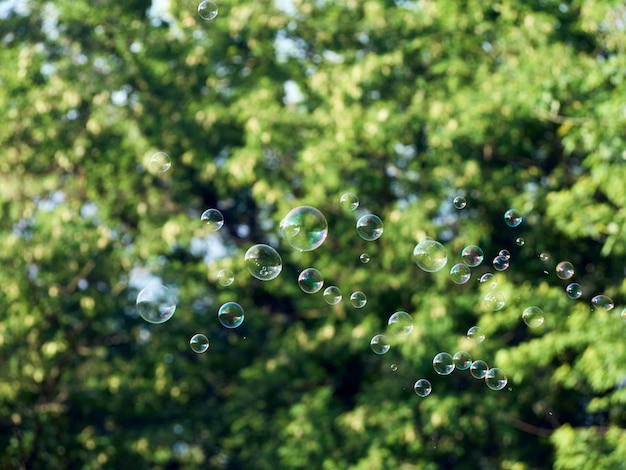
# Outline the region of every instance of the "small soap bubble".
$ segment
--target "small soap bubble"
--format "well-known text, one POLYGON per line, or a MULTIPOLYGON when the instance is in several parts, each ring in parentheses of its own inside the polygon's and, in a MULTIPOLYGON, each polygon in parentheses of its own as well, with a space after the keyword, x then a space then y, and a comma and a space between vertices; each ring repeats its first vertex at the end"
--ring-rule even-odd
POLYGON ((393 362, 390 366, 391 370, 394 372, 396 372, 398 368, 398 366, 394 363, 393 362))
POLYGON ((467 370, 472 363, 472 358, 469 352, 463 351, 459 351, 454 354, 453 359, 454 364, 456 369, 463 370, 467 370))
POLYGON ((414 325, 412 317, 406 312, 402 311, 397 311, 390 316, 388 320, 388 329, 394 336, 401 337, 406 337, 413 331, 414 325))
POLYGON ((479 279, 479 282, 484 284, 487 283, 489 284, 489 288, 493 288, 497 287, 497 281, 494 274, 489 272, 485 272, 479 279))
POLYGON ((201 18, 207 21, 211 21, 215 19, 218 15, 218 7, 216 3, 212 1, 205 0, 201 1, 198 7, 198 13, 201 18))
POLYGON ((222 214, 219 210, 215 209, 206 209, 201 216, 201 221, 206 223, 210 231, 215 232, 220 230, 224 224, 224 218, 222 214))
POLYGON ((378 355, 382 355, 388 352, 390 348, 390 344, 386 336, 382 335, 383 334, 378 334, 373 337, 370 342, 370 345, 373 352, 378 355))
POLYGON ((466 264, 462 263, 457 263, 451 268, 450 272, 450 276, 453 282, 457 284, 464 284, 468 282, 471 276, 470 269, 466 264))
POLYGON ((314 250, 323 244, 327 237, 328 233, 328 224, 324 215, 316 208, 309 206, 300 206, 291 210, 282 220, 280 226, 281 232, 289 245, 301 252, 314 250))
POLYGON ((428 396, 431 392, 432 390, 432 386, 430 382, 426 379, 420 379, 415 382, 414 387, 414 392, 419 396, 423 398, 428 396))
POLYGON ((359 258, 361 262, 365 264, 370 262, 370 256, 366 253, 362 253, 359 258))
POLYGON ((509 251, 505 249, 503 249, 499 251, 498 255, 508 261, 509 260, 510 260, 511 255, 509 251))
POLYGON ((239 327, 243 323, 244 319, 244 310, 238 303, 234 302, 228 302, 223 304, 218 311, 218 319, 221 324, 225 327, 230 329, 239 327))
POLYGON ((246 267, 251 275, 256 278, 263 281, 267 281, 275 279, 279 275, 282 270, 282 259, 277 251, 271 246, 263 244, 257 244, 248 249, 244 258, 246 267))
POLYGON ((499 255, 494 258, 493 262, 493 266, 496 270, 501 271, 507 270, 510 264, 510 263, 508 259, 504 257, 499 255))
POLYGON ((455 366, 453 359, 451 355, 445 352, 441 352, 436 355, 433 359, 433 367, 437 374, 442 375, 449 375, 454 370, 455 366))
POLYGON ((543 252, 538 256, 541 262, 546 263, 550 261, 550 257, 549 253, 545 252, 543 252))
POLYGON ((525 242, 524 238, 521 237, 517 237, 515 241, 515 242, 518 246, 522 246, 526 243, 525 242))
POLYGON ((475 245, 468 245, 462 250, 461 255, 463 261, 467 266, 472 267, 477 267, 482 263, 484 259, 484 255, 483 251, 479 246, 475 245))
POLYGON ((487 371, 485 376, 485 380, 486 384, 490 389, 498 391, 506 387, 508 380, 506 376, 499 368, 492 368, 487 371))
POLYGON ((473 361, 470 367, 470 375, 476 379, 484 379, 489 369, 487 363, 481 360, 473 361))
POLYGON ((136 305, 139 315, 146 321, 153 324, 160 324, 166 322, 174 315, 176 308, 176 299, 173 293, 165 286, 156 284, 147 286, 139 292, 136 301, 136 305))
POLYGON ((609 297, 605 295, 595 295, 591 300, 592 305, 596 310, 603 311, 609 311, 614 308, 614 304, 613 300, 609 297))
POLYGON ((520 211, 516 209, 510 209, 505 212, 504 217, 505 223, 510 227, 516 227, 520 225, 523 219, 520 211))
POLYGON ((490 310, 494 311, 498 311, 502 309, 505 305, 506 301, 504 296, 501 292, 493 291, 486 293, 483 299, 485 306, 490 310))
POLYGON ((220 285, 226 287, 231 285, 234 281, 234 273, 229 269, 221 269, 217 274, 217 280, 220 285))
POLYGON ((350 298, 350 302, 353 307, 358 308, 362 308, 366 305, 367 301, 367 297, 366 296, 363 292, 359 291, 356 291, 351 294, 350 298))
POLYGON ((323 297, 326 303, 330 305, 335 305, 339 303, 342 299, 342 293, 340 289, 336 286, 329 286, 324 290, 323 297))
POLYGON ((482 330, 479 326, 473 326, 468 329, 467 334, 467 338, 470 340, 474 341, 479 344, 483 342, 485 338, 485 336, 482 330))
POLYGON ((377 216, 373 214, 366 214, 359 218, 356 224, 356 229, 358 234, 363 240, 368 241, 373 241, 379 239, 383 232, 383 223, 381 219, 377 216))
POLYGON ((575 273, 573 265, 567 261, 562 261, 557 264, 556 269, 556 274, 559 279, 565 280, 569 279, 573 277, 575 273))
POLYGON ((467 204, 466 198, 462 196, 458 196, 454 198, 453 203, 454 207, 459 210, 461 210, 465 208, 467 204))
POLYGON ((343 194, 340 198, 340 205, 343 210, 349 212, 355 211, 359 206, 359 201, 358 197, 354 194, 349 192, 343 194))
POLYGON ((583 293, 581 285, 577 283, 570 283, 565 289, 567 294, 570 299, 579 299, 582 295, 583 293))
POLYGON ((207 337, 203 334, 196 334, 191 337, 189 344, 193 352, 200 354, 206 352, 209 348, 209 341, 207 337))
POLYGON ((168 171, 171 167, 172 163, 171 164, 171 159, 167 153, 163 152, 156 152, 151 156, 150 161, 150 168, 152 172, 159 173, 164 173, 168 171))
POLYGON ((413 259, 417 266, 427 272, 435 272, 439 271, 445 267, 448 260, 446 248, 439 242, 431 239, 426 239, 419 242, 415 247, 413 253, 413 259))
POLYGON ((544 315, 542 309, 536 306, 529 306, 523 311, 522 316, 524 323, 528 326, 532 328, 536 328, 542 325, 544 321, 544 315))
POLYGON ((324 281, 323 277, 319 270, 312 268, 308 268, 303 270, 300 274, 298 278, 298 283, 302 291, 306 293, 311 294, 318 292, 323 287, 324 281))

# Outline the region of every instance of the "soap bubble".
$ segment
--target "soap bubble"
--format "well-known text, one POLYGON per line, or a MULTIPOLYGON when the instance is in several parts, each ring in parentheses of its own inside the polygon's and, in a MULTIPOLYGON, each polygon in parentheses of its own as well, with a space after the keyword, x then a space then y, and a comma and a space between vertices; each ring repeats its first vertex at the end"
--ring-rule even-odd
POLYGON ((191 337, 189 344, 192 350, 196 353, 200 354, 206 352, 209 348, 209 341, 207 337, 203 334, 196 334, 191 337))
POLYGON ((388 352, 390 348, 390 344, 386 336, 382 335, 383 334, 378 334, 373 337, 370 342, 371 349, 375 354, 382 355, 388 352))
POLYGON ((516 227, 520 225, 523 219, 520 211, 516 209, 510 209, 505 212, 504 217, 505 223, 510 227, 516 227))
POLYGON ((503 389, 507 385, 508 381, 507 377, 500 369, 496 368, 492 368, 487 371, 485 377, 485 381, 487 385, 490 389, 498 391, 503 389))
POLYGON ((464 284, 468 282, 471 276, 470 270, 468 266, 463 263, 458 263, 453 266, 450 271, 450 275, 453 282, 457 284, 464 284))
POLYGON ((353 307, 358 308, 362 308, 366 305, 367 301, 367 297, 366 296, 363 292, 359 291, 356 291, 351 294, 350 298, 350 302, 353 307))
POLYGON ((422 397, 422 398, 427 396, 431 393, 432 389, 432 386, 430 382, 426 379, 420 379, 415 382, 414 387, 414 391, 418 396, 422 397))
POLYGON ((248 249, 245 255, 245 265, 252 276, 260 280, 265 281, 273 280, 279 275, 282 270, 282 259, 277 251, 269 245, 261 244, 257 244, 248 249))
POLYGON ((221 269, 217 274, 217 280, 219 284, 225 287, 230 286, 234 281, 234 273, 229 269, 221 269))
POLYGON ((463 370, 467 370, 472 363, 472 358, 469 352, 463 351, 459 351, 454 354, 453 359, 454 364, 456 369, 463 370))
POLYGON ((298 278, 298 283, 302 291, 309 294, 315 293, 319 291, 322 287, 324 283, 323 277, 321 273, 317 269, 313 268, 307 268, 301 272, 298 278))
POLYGON ((390 369, 394 372, 396 372, 398 368, 398 366, 394 363, 393 362, 390 366, 390 369))
POLYGON ((175 312, 176 308, 176 299, 173 293, 165 286, 159 284, 150 285, 142 289, 138 294, 136 301, 136 305, 139 315, 146 321, 153 324, 160 324, 169 320, 175 312))
POLYGON ((515 242, 518 246, 522 246, 526 243, 525 242, 524 238, 520 237, 518 237, 519 238, 516 238, 515 242))
POLYGON ((484 254, 482 249, 476 245, 468 245, 462 250, 461 255, 463 261, 467 266, 471 267, 475 267, 479 266, 482 262, 484 258, 484 254))
POLYGON ((532 328, 538 327, 542 325, 544 321, 544 317, 542 309, 536 306, 529 306, 524 310, 522 314, 522 318, 525 324, 532 328))
POLYGON ((489 309, 493 311, 498 311, 502 309, 505 305, 506 301, 504 296, 501 292, 493 291, 486 293, 483 299, 485 306, 489 309))
POLYGON ((359 218, 356 224, 356 229, 358 234, 363 240, 368 241, 373 241, 379 239, 383 232, 383 223, 381 219, 377 216, 373 214, 366 214, 359 218))
POLYGON ((620 316, 622 320, 626 320, 626 307, 624 307, 621 312, 620 315, 620 316))
POLYGON ((201 1, 198 7, 198 13, 201 18, 208 21, 214 20, 218 15, 218 8, 216 3, 212 1, 205 0, 201 1))
POLYGON ((549 253, 545 252, 543 252, 538 256, 541 262, 545 263, 549 262, 550 258, 550 257, 549 253))
POLYGON ((498 255, 508 261, 509 260, 510 260, 511 255, 509 251, 505 249, 503 249, 499 251, 498 255))
POLYGON ((441 270, 447 263, 447 250, 440 242, 430 239, 424 239, 415 246, 413 253, 413 259, 417 266, 427 272, 436 272, 441 270))
POLYGON ((499 255, 494 258, 493 263, 494 268, 499 271, 503 271, 507 269, 508 268, 510 264, 508 259, 504 257, 499 255))
POLYGON ((324 290, 323 297, 326 302, 330 305, 335 305, 342 300, 342 294, 340 289, 336 286, 329 286, 324 290))
POLYGON ((470 367, 470 375, 477 379, 484 379, 489 369, 487 363, 481 360, 473 361, 470 367))
POLYGON ((481 328, 478 326, 473 326, 468 329, 467 334, 467 338, 476 342, 477 343, 481 343, 484 341, 485 337, 484 333, 483 333, 481 328))
POLYGON ((219 230, 224 224, 224 218, 222 214, 219 210, 215 209, 209 209, 204 211, 201 217, 201 221, 205 222, 209 228, 210 231, 215 232, 219 230))
POLYGON ((559 279, 565 280, 569 279, 573 277, 575 272, 572 263, 566 261, 562 261, 557 264, 556 269, 556 274, 559 279))
POLYGON ((317 248, 323 244, 328 234, 328 224, 324 215, 316 208, 309 206, 300 206, 291 210, 282 220, 280 226, 281 231, 286 241, 294 248, 299 251, 311 251, 317 248))
POLYGON ((361 262, 365 264, 369 262, 370 260, 370 256, 366 253, 362 253, 359 258, 361 262))
POLYGON ((349 212, 354 211, 358 208, 359 204, 359 198, 354 194, 348 192, 341 195, 340 199, 340 205, 342 209, 349 212))
POLYGON ((479 279, 479 283, 490 283, 489 287, 493 289, 493 288, 497 287, 497 281, 494 274, 489 272, 485 272, 479 279))
POLYGON ((613 309, 614 305, 613 300, 609 297, 605 295, 595 295, 591 300, 592 305, 596 310, 603 311, 609 311, 613 309))
POLYGON ((581 285, 577 283, 570 283, 565 289, 567 294, 569 298, 574 299, 579 299, 582 295, 583 293, 581 285))
POLYGON ((409 335, 413 330, 414 326, 412 317, 406 312, 402 311, 397 311, 390 316, 388 320, 388 330, 394 335, 398 337, 405 337, 409 335))
POLYGON ((453 203, 454 207, 459 210, 461 210, 465 208, 467 204, 467 203, 466 199, 462 196, 458 196, 454 198, 453 203))
POLYGON ((150 161, 150 170, 156 173, 164 173, 168 171, 171 167, 172 163, 170 158, 168 154, 164 152, 156 152, 151 156, 150 161))
POLYGON ((433 367, 436 372, 440 375, 449 375, 454 370, 455 366, 453 359, 451 355, 445 352, 441 352, 436 355, 433 359, 433 367))
POLYGON ((243 323, 244 319, 244 310, 238 303, 234 302, 228 302, 223 304, 218 311, 218 319, 221 324, 225 327, 230 329, 238 327, 243 323))

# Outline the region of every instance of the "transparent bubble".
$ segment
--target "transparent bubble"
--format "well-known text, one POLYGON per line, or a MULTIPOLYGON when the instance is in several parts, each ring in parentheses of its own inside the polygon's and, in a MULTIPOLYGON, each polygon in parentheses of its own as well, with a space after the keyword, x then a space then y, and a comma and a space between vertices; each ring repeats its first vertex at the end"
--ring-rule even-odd
POLYGON ((366 214, 359 218, 356 224, 356 229, 359 237, 366 241, 373 241, 379 239, 383 232, 383 223, 381 219, 377 216, 373 214, 366 214))
POLYGON ((520 237, 518 237, 519 238, 516 238, 515 242, 518 246, 522 246, 526 243, 525 242, 524 238, 520 237))
POLYGON ((484 259, 484 255, 483 251, 479 246, 475 245, 468 245, 462 250, 461 255, 463 261, 467 266, 472 267, 477 267, 482 263, 484 259))
POLYGON ((367 297, 366 296, 363 292, 359 291, 356 291, 351 294, 350 298, 350 302, 353 307, 358 308, 362 308, 366 305, 367 301, 367 297))
POLYGON ((603 311, 609 311, 614 308, 614 304, 613 300, 609 297, 605 295, 595 295, 591 300, 592 305, 596 310, 603 311))
POLYGON ((543 252, 538 256, 541 262, 546 263, 550 261, 550 257, 549 253, 545 252, 543 252))
POLYGON ((282 233, 286 241, 294 248, 299 251, 311 251, 317 248, 323 244, 328 234, 328 224, 324 215, 316 208, 309 206, 300 206, 291 210, 284 218, 281 222, 280 227, 282 233))
POLYGON ((273 280, 279 275, 282 270, 282 259, 277 251, 269 245, 261 244, 257 244, 248 249, 245 255, 245 265, 252 276, 260 280, 265 281, 273 280))
POLYGON ((378 334, 373 337, 370 342, 371 349, 375 354, 382 355, 388 352, 390 348, 390 344, 386 336, 382 335, 383 334, 378 334))
POLYGON ((510 227, 516 227, 520 225, 523 219, 520 211, 516 209, 510 209, 505 212, 504 217, 505 223, 510 227))
POLYGON ((431 393, 432 389, 432 386, 430 382, 426 379, 420 379, 415 382, 414 387, 414 391, 418 396, 422 397, 422 398, 427 396, 431 393))
POLYGON ((497 281, 494 274, 489 272, 485 272, 479 279, 479 283, 490 283, 489 288, 493 288, 497 287, 497 281))
POLYGON ((536 328, 542 325, 544 321, 544 315, 542 309, 536 306, 529 306, 523 311, 522 316, 524 323, 528 326, 532 328, 536 328))
POLYGON ((507 260, 510 260, 511 256, 510 252, 508 250, 504 249, 503 249, 499 251, 498 256, 499 256, 507 260))
POLYGON ((222 214, 219 210, 215 209, 209 209, 204 211, 201 217, 201 221, 206 223, 210 231, 215 232, 221 229, 224 224, 224 218, 222 214))
POLYGON ((562 261, 557 264, 556 269, 556 274, 559 279, 565 280, 569 279, 573 277, 575 272, 572 263, 566 261, 562 261))
POLYGON ((493 390, 499 391, 506 387, 508 380, 506 376, 500 369, 496 368, 492 368, 487 371, 485 377, 485 381, 488 387, 493 390))
POLYGON ((467 204, 467 203, 466 199, 462 196, 458 196, 454 198, 453 203, 454 207, 459 210, 461 210, 465 208, 467 204))
POLYGON ((167 153, 163 152, 156 152, 151 156, 150 161, 150 171, 157 173, 164 173, 168 171, 171 167, 172 163, 171 164, 171 159, 167 153))
POLYGON ((228 302, 223 304, 218 311, 218 317, 219 321, 224 327, 229 328, 237 328, 243 323, 244 319, 244 310, 238 303, 234 302, 228 302))
POLYGON ((483 379, 486 375, 489 368, 486 362, 481 360, 473 361, 470 367, 470 375, 476 379, 483 379))
POLYGON ((199 3, 198 9, 198 13, 201 18, 207 21, 214 20, 218 15, 218 8, 216 3, 212 1, 205 0, 199 3))
POLYGON ((462 263, 457 263, 451 268, 450 272, 450 276, 453 282, 457 284, 464 284, 468 282, 471 276, 470 269, 466 264, 462 263))
POLYGON ((154 284, 146 287, 139 292, 136 301, 136 305, 139 315, 146 321, 153 324, 160 324, 169 320, 175 312, 176 308, 176 299, 173 293, 165 286, 154 284))
POLYGON ((361 262, 365 264, 370 262, 370 256, 366 253, 362 253, 359 258, 361 262))
POLYGON ((498 311, 502 309, 505 305, 506 301, 504 296, 501 292, 493 291, 485 294, 483 300, 486 307, 490 310, 494 311, 498 311))
POLYGON ((209 341, 207 337, 203 334, 196 334, 191 337, 189 344, 192 350, 196 353, 200 354, 206 352, 209 348, 209 341))
POLYGON ((453 359, 454 364, 456 369, 463 370, 467 370, 471 366, 472 362, 472 358, 469 352, 463 351, 459 351, 454 354, 453 359))
POLYGON ((308 268, 303 270, 300 274, 298 278, 298 283, 302 291, 306 293, 311 294, 318 292, 323 287, 324 281, 322 274, 317 269, 313 268, 308 268))
POLYGON ((455 366, 453 359, 451 355, 445 352, 441 352, 436 355, 433 359, 433 367, 436 372, 440 375, 449 375, 454 370, 455 366))
POLYGON ((406 312, 402 311, 397 311, 391 315, 388 320, 388 329, 394 336, 401 337, 406 337, 413 331, 414 325, 412 317, 406 312))
POLYGON ((493 265, 496 270, 501 271, 507 270, 510 264, 508 259, 502 256, 496 256, 493 261, 493 265))
POLYGON ((448 261, 446 248, 441 243, 431 239, 424 239, 415 246, 413 253, 413 259, 417 266, 427 272, 437 272, 444 268, 448 261))
POLYGON ((330 305, 335 305, 339 303, 342 299, 342 293, 340 289, 336 286, 329 286, 324 290, 323 297, 326 302, 330 305))
POLYGON ((394 372, 396 372, 398 368, 398 366, 394 363, 393 362, 390 366, 390 369, 394 372))
POLYGON ((583 293, 581 285, 577 283, 570 283, 565 289, 567 294, 569 298, 574 299, 579 299, 582 295, 583 293))
POLYGON ((234 273, 229 269, 221 269, 217 274, 217 279, 218 283, 222 286, 230 286, 234 281, 234 273))
POLYGON ((467 334, 467 338, 477 343, 481 343, 484 341, 485 337, 484 333, 483 333, 481 328, 478 326, 473 326, 468 329, 467 334))
POLYGON ((354 211, 359 207, 359 201, 358 197, 354 194, 349 192, 343 194, 340 198, 340 205, 342 209, 349 212, 354 211))
POLYGON ((620 314, 620 316, 622 320, 626 320, 626 307, 624 308, 623 308, 620 314))

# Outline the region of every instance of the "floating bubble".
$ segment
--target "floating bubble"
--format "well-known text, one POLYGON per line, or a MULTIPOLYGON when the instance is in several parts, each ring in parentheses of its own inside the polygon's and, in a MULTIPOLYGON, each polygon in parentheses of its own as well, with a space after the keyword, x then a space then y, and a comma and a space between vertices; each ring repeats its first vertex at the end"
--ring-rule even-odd
POLYGON ((454 207, 459 210, 461 210, 465 208, 467 204, 467 203, 466 199, 462 196, 458 196, 454 198, 453 203, 454 207))
POLYGON ((340 198, 340 205, 342 209, 349 212, 354 211, 358 208, 359 204, 359 199, 355 194, 347 192, 343 194, 340 198))
POLYGON ((218 7, 216 3, 212 1, 205 0, 199 3, 198 9, 198 13, 201 18, 207 21, 211 21, 215 19, 218 15, 218 7))
POLYGON ((303 270, 300 274, 298 278, 298 283, 302 291, 306 293, 311 294, 318 292, 323 287, 324 281, 323 277, 319 270, 312 268, 308 268, 303 270))
POLYGON ((248 249, 245 255, 245 265, 252 276, 260 280, 265 281, 273 280, 279 275, 282 270, 282 259, 277 251, 269 245, 261 244, 257 244, 248 249))
POLYGON ((485 380, 486 384, 490 389, 498 391, 506 387, 508 380, 506 376, 499 368, 492 368, 487 371, 485 376, 485 380))
POLYGON ((473 361, 470 367, 470 375, 477 379, 483 379, 486 375, 489 368, 486 362, 481 360, 473 361))
POLYGON ((621 320, 626 320, 626 307, 624 308, 623 308, 620 314, 620 317, 623 319, 621 320))
POLYGON ((433 367, 436 372, 440 375, 449 375, 454 370, 455 366, 453 359, 451 355, 445 352, 441 352, 436 355, 433 359, 433 367))
POLYGON ((324 215, 316 208, 309 206, 300 206, 291 210, 282 220, 280 226, 281 231, 286 241, 294 248, 299 251, 311 251, 317 248, 323 244, 328 234, 328 224, 324 215))
POLYGON ((505 305, 506 301, 504 296, 501 292, 493 291, 485 294, 483 299, 485 306, 489 309, 493 311, 498 311, 502 309, 505 305))
POLYGON ((494 274, 489 272, 485 272, 479 279, 479 283, 490 283, 489 287, 493 289, 493 288, 497 287, 497 281, 494 274))
POLYGON ((139 315, 146 321, 153 324, 160 324, 169 320, 175 312, 176 308, 176 299, 173 293, 165 286, 160 285, 150 285, 146 287, 139 292, 136 300, 136 304, 139 315))
POLYGON ((473 326, 468 329, 467 334, 467 338, 477 343, 481 343, 484 341, 485 337, 484 333, 483 333, 481 328, 478 326, 473 326))
POLYGON ((431 239, 426 239, 419 242, 415 247, 413 253, 413 259, 417 266, 427 272, 436 272, 441 270, 446 265, 448 260, 446 248, 439 242, 431 239))
POLYGON ((479 246, 475 245, 468 245, 462 250, 461 255, 463 261, 467 266, 472 267, 476 267, 480 265, 484 259, 484 255, 483 251, 479 246))
POLYGON ((223 215, 219 210, 215 209, 208 209, 202 213, 201 217, 201 221, 205 222, 209 228, 210 231, 215 232, 221 229, 224 224, 224 219, 223 215))
POLYGON ((370 342, 371 349, 375 354, 382 355, 388 352, 390 348, 390 344, 386 336, 382 335, 383 334, 378 334, 373 337, 370 342))
POLYGON ((499 251, 498 255, 508 261, 509 260, 510 260, 511 255, 509 251, 505 249, 503 249, 499 251))
POLYGON ((453 359, 454 365, 456 369, 463 370, 467 370, 471 366, 472 362, 472 358, 469 352, 463 351, 459 351, 454 354, 453 359))
POLYGON ((330 305, 335 305, 342 300, 342 293, 340 289, 336 286, 329 286, 324 290, 323 297, 326 302, 330 305))
POLYGON ((196 334, 191 337, 189 344, 193 352, 200 354, 206 352, 209 348, 209 341, 207 337, 203 334, 196 334))
POLYGON ((413 330, 414 326, 412 317, 406 312, 402 311, 397 311, 390 316, 388 320, 388 329, 394 336, 401 337, 405 337, 409 335, 413 330))
POLYGON ((225 286, 223 287, 230 286, 234 281, 234 273, 229 269, 221 269, 217 274, 217 280, 220 285, 225 286))
POLYGON ((505 223, 510 227, 516 227, 520 225, 523 219, 520 211, 516 209, 510 209, 505 212, 504 217, 505 223))
POLYGON ((396 364, 394 363, 393 362, 390 366, 391 370, 394 372, 396 372, 398 368, 396 364))
POLYGON ((540 253, 538 257, 539 257, 540 261, 541 261, 544 263, 546 263, 550 261, 550 257, 549 253, 545 252, 541 252, 543 253, 540 253))
POLYGON ((366 305, 367 301, 367 297, 366 296, 363 292, 359 291, 356 291, 351 294, 350 298, 350 302, 353 307, 358 308, 362 308, 366 305))
POLYGON ((613 300, 609 297, 605 295, 595 295, 591 300, 592 305, 596 310, 605 311, 609 311, 614 308, 614 304, 613 300))
POLYGON ((525 242, 524 238, 520 237, 518 237, 519 238, 516 238, 515 242, 518 246, 522 246, 526 243, 525 242))
POLYGON ((432 386, 430 382, 426 379, 420 379, 415 382, 414 387, 414 392, 419 396, 423 398, 427 396, 431 393, 432 389, 432 386))
POLYGON ((370 262, 370 256, 366 253, 362 253, 359 258, 361 262, 365 264, 370 262))
POLYGON ((159 173, 164 173, 168 171, 171 167, 172 163, 171 164, 171 159, 167 153, 163 152, 156 152, 151 156, 150 161, 150 168, 152 172, 159 173))
POLYGON ((575 272, 572 263, 566 261, 562 261, 557 264, 556 269, 556 274, 559 279, 565 280, 569 279, 573 277, 575 272))
POLYGON ((544 315, 542 309, 536 306, 529 306, 523 311, 522 316, 524 323, 528 326, 532 328, 536 328, 542 325, 544 321, 544 315))
POLYGON ((218 319, 221 324, 225 327, 230 329, 238 327, 243 323, 244 319, 244 310, 238 303, 234 302, 228 302, 223 304, 218 311, 218 319))
POLYGON ((499 255, 494 258, 493 263, 494 268, 499 271, 502 271, 507 270, 510 264, 508 259, 499 255))
POLYGON ((582 295, 583 293, 581 285, 577 283, 570 283, 565 289, 567 294, 569 298, 574 299, 579 299, 582 295))
POLYGON ((379 239, 383 232, 383 223, 381 219, 377 216, 373 214, 366 214, 359 218, 356 224, 356 229, 358 234, 363 240, 368 241, 373 241, 379 239))
POLYGON ((450 272, 450 276, 453 282, 457 284, 464 284, 468 282, 471 276, 470 269, 466 264, 462 263, 457 263, 451 268, 450 272))

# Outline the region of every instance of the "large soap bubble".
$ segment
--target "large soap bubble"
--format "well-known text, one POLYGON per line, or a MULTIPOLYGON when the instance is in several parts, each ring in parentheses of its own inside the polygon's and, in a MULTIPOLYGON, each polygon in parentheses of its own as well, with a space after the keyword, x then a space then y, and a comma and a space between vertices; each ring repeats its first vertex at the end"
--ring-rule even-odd
POLYGON ((285 239, 292 247, 301 252, 314 250, 323 244, 328 234, 328 224, 324 215, 316 208, 309 206, 300 206, 291 210, 282 220, 280 226, 281 231, 285 239))
POLYGON ((413 253, 413 258, 418 267, 427 272, 436 272, 441 270, 446 265, 448 260, 446 248, 439 242, 431 239, 424 239, 415 246, 413 253))

